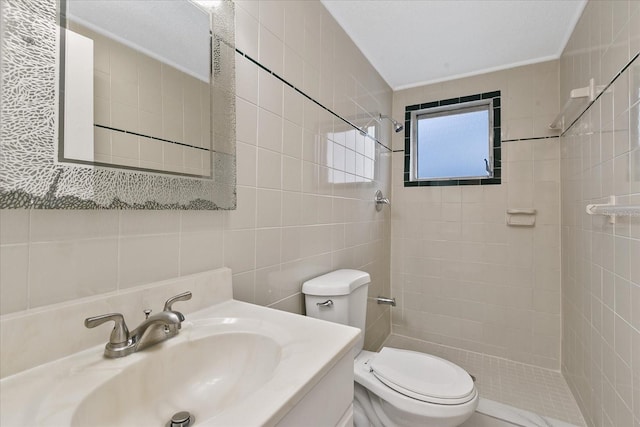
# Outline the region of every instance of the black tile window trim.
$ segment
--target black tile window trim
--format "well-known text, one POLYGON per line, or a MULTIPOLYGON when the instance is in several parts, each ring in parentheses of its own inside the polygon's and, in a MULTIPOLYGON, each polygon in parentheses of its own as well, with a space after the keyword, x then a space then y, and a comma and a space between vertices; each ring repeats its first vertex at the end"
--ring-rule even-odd
POLYGON ((460 98, 450 98, 452 99, 447 99, 439 101, 439 105, 443 106, 448 105, 452 105, 460 103, 460 98))
POLYGON ((481 95, 482 99, 487 99, 500 97, 500 91, 494 91, 492 92, 482 93, 481 95))
POLYGON ((403 176, 404 180, 404 187, 452 186, 473 185, 497 185, 501 184, 501 114, 500 91, 494 91, 490 92, 482 93, 455 98, 452 98, 425 103, 411 105, 405 107, 405 145, 404 172, 403 176), (448 106, 468 102, 477 101, 487 99, 491 99, 493 103, 493 171, 494 175, 492 178, 476 179, 428 180, 414 181, 410 181, 410 160, 411 138, 410 132, 411 126, 411 112, 427 108, 432 108, 442 106, 448 106))
MULTIPOLYGON (((236 48, 235 52, 244 57, 256 65, 263 70, 279 80, 315 104, 353 128, 362 133, 361 129, 353 123, 338 114, 315 99, 274 72, 240 50, 236 48)), ((391 149, 375 138, 368 134, 365 135, 374 141, 389 152, 391 149)))
POLYGON ((478 101, 482 99, 481 96, 481 94, 475 94, 477 95, 472 95, 468 96, 460 97, 460 102, 467 102, 478 101))
MULTIPOLYGON (((420 109, 431 108, 436 107, 440 105, 440 102, 438 101, 434 102, 432 102, 420 104, 420 109)), ((410 121, 410 116, 409 119, 410 121)))

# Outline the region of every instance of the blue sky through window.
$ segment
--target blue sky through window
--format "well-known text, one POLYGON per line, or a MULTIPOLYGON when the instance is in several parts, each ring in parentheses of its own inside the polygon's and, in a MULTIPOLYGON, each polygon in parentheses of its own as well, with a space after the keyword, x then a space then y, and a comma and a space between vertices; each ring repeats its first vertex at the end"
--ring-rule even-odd
POLYGON ((418 144, 417 174, 419 179, 458 178, 488 176, 485 163, 485 159, 489 160, 489 109, 485 110, 466 112, 432 117, 426 116, 418 118, 417 140, 418 144))

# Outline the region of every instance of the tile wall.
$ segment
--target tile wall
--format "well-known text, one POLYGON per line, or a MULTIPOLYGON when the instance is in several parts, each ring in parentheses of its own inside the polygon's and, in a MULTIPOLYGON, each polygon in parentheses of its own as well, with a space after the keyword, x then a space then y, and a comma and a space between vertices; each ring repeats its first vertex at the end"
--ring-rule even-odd
MULTIPOLYGON (((0 210, 0 313, 5 314, 102 293, 115 292, 151 282, 223 266, 233 269, 234 298, 299 313, 303 312, 302 281, 337 268, 359 268, 372 273, 371 296, 390 294, 390 210, 375 213, 373 198, 377 189, 390 193, 391 156, 388 149, 391 131, 387 124, 371 126, 370 117, 390 113, 392 91, 318 1, 291 2, 275 1, 237 1, 236 6, 236 48, 319 102, 313 102, 246 58, 237 54, 237 178, 238 210, 225 212, 0 210), (356 124, 374 127, 381 144, 369 143, 318 103, 356 124), (374 168, 367 173, 367 163, 374 168)), ((389 307, 369 304, 365 346, 373 349, 387 337, 390 327, 389 307)))
POLYGON ((640 426, 640 217, 620 217, 615 224, 610 224, 607 217, 586 215, 585 206, 591 203, 607 203, 609 195, 616 195, 618 203, 640 205, 640 60, 636 57, 640 51, 640 1, 590 1, 576 27, 560 60, 561 95, 563 103, 571 89, 587 86, 592 77, 596 86, 609 86, 562 139, 562 317, 563 323, 562 370, 590 426, 640 426))
POLYGON ((208 83, 125 45, 74 23, 69 23, 69 29, 93 40, 94 62, 94 120, 100 127, 94 127, 94 160, 98 162, 197 175, 210 176, 211 164, 210 117, 210 89, 208 83))
POLYGON ((394 117, 403 118, 405 106, 438 100, 500 90, 502 115, 502 184, 486 186, 403 187, 403 134, 393 137, 392 274, 392 294, 398 298, 398 307, 392 310, 392 334, 478 352, 554 369, 559 369, 561 332, 560 311, 560 149, 558 133, 547 129, 559 109, 558 62, 552 61, 394 92, 393 105, 394 117), (506 209, 537 209, 536 227, 511 227, 506 225, 506 209))

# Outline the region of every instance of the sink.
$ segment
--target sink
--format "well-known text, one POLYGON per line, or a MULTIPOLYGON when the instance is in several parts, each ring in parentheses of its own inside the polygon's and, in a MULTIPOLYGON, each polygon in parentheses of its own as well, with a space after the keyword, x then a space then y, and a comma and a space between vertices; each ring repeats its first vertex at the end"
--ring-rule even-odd
POLYGON ((185 339, 153 351, 146 357, 140 359, 113 376, 86 396, 74 411, 70 426, 105 425, 163 425, 177 412, 188 411, 198 420, 207 420, 232 407, 265 384, 274 374, 281 359, 282 347, 271 337, 249 332, 228 332, 218 333, 214 331, 211 335, 185 339))
POLYGON ((140 425, 165 426, 173 414, 188 410, 195 418, 194 426, 245 426, 300 425, 300 420, 292 415, 305 417, 313 407, 323 411, 319 417, 334 409, 334 419, 338 419, 352 399, 353 373, 351 350, 359 334, 356 329, 233 300, 228 300, 188 315, 178 336, 118 360, 103 358, 103 344, 2 379, 0 383, 0 426, 123 426, 140 425), (313 404, 301 404, 310 396, 316 396, 313 404), (316 391, 324 382, 332 387, 316 391), (334 402, 339 396, 341 400, 340 407, 334 402), (282 420, 294 420, 293 425, 282 420))

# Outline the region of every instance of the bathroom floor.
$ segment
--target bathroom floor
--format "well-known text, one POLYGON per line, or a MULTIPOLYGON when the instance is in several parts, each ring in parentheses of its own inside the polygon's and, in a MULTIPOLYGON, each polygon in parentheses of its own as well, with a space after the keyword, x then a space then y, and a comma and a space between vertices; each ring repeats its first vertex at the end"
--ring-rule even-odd
POLYGON ((585 422, 564 378, 560 372, 537 367, 500 358, 425 342, 401 336, 391 335, 384 344, 386 346, 425 352, 447 359, 461 366, 476 378, 476 384, 482 397, 496 401, 579 426, 586 426, 585 422))

